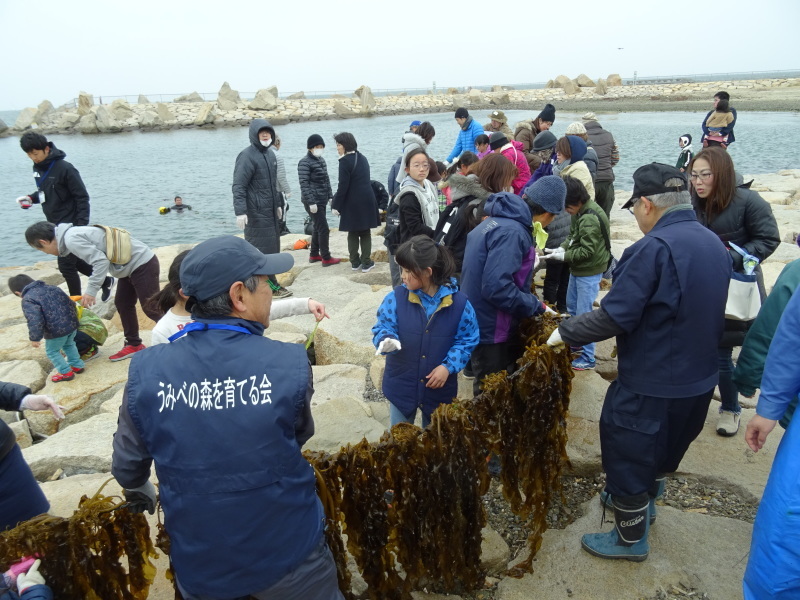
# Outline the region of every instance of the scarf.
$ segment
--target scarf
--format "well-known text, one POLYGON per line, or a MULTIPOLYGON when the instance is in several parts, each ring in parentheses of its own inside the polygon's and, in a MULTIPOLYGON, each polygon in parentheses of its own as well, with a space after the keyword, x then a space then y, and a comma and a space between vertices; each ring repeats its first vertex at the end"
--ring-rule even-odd
POLYGON ((468 116, 464 123, 461 127, 462 130, 467 131, 469 128, 473 120, 473 116, 468 116))
POLYGON ((410 187, 416 196, 420 205, 421 213, 425 225, 435 230, 439 217, 438 194, 434 187, 426 178, 422 185, 409 176, 406 176, 402 181, 398 195, 410 187))

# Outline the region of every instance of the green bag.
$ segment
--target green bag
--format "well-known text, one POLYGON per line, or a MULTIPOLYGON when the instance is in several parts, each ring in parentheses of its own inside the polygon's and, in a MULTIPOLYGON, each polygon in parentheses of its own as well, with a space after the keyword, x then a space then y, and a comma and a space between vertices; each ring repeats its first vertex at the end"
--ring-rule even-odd
POLYGON ((78 330, 83 332, 93 339, 99 345, 103 345, 108 336, 108 332, 101 318, 90 310, 77 304, 76 309, 79 321, 79 325, 78 330))

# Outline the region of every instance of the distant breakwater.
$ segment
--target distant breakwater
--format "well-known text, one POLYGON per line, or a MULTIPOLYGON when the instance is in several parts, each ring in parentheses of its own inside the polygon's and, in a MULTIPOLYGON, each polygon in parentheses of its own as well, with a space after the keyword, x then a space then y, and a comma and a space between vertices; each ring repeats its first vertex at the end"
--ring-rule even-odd
POLYGON ((541 89, 517 90, 496 86, 488 92, 472 88, 464 93, 454 88, 434 94, 412 95, 374 96, 368 86, 361 86, 349 97, 305 98, 302 92, 280 99, 274 87, 260 90, 252 100, 245 100, 225 82, 216 101, 206 101, 196 92, 169 102, 152 103, 144 96, 139 96, 137 104, 118 99, 109 104, 95 104, 92 94, 81 92, 76 106, 54 107, 48 100, 20 112, 15 123, 8 125, 0 121, 0 136, 18 135, 31 127, 46 134, 84 134, 115 133, 134 130, 155 131, 182 128, 211 128, 247 125, 253 118, 266 118, 275 126, 296 122, 343 119, 361 117, 445 112, 464 107, 475 110, 499 108, 537 108, 548 102, 581 107, 584 103, 594 111, 600 103, 608 103, 608 108, 613 110, 614 103, 629 100, 678 102, 710 99, 716 91, 725 90, 733 95, 800 86, 800 78, 638 85, 623 85, 617 76, 593 81, 583 75, 575 79, 560 76, 541 89))

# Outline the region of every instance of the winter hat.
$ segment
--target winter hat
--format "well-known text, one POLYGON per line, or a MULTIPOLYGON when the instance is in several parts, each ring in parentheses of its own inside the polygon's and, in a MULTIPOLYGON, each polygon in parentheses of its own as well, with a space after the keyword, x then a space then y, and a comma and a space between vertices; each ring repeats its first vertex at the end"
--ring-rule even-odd
POLYGON ((579 122, 573 122, 567 127, 566 131, 566 135, 579 135, 586 134, 587 130, 583 124, 579 122))
POLYGON ((691 145, 692 141, 692 137, 691 135, 687 133, 680 137, 679 139, 684 142, 685 146, 685 147, 689 147, 691 145))
POLYGON ((489 116, 490 120, 495 120, 505 124, 507 122, 507 118, 504 113, 505 112, 498 110, 494 110, 489 116))
POLYGON ((494 132, 490 134, 489 143, 492 150, 496 150, 507 144, 508 140, 505 134, 501 132, 494 132))
POLYGON ((555 121, 555 113, 556 111, 553 105, 548 103, 540 113, 537 117, 542 121, 551 122, 551 123, 555 121))
POLYGON ((597 118, 594 112, 586 112, 582 117, 582 121, 588 122, 589 121, 597 121, 597 118))
POLYGON ((466 108, 460 107, 455 112, 455 118, 468 118, 469 114, 466 108))
POLYGON ((324 140, 321 135, 317 134, 312 134, 307 141, 307 149, 312 149, 319 145, 325 146, 324 140))
POLYGON ((566 137, 569 143, 571 152, 571 163, 573 164, 583 160, 587 151, 587 144, 582 138, 571 135, 566 137))
POLYGON ((535 138, 532 149, 535 152, 553 148, 557 142, 556 136, 548 130, 540 132, 535 138))
POLYGON ((411 122, 410 127, 418 126, 422 124, 422 122, 418 120, 415 120, 411 122))
POLYGON ((564 210, 567 190, 566 185, 562 178, 557 175, 550 175, 542 177, 525 189, 522 196, 531 209, 537 205, 547 212, 553 214, 558 214, 564 210))

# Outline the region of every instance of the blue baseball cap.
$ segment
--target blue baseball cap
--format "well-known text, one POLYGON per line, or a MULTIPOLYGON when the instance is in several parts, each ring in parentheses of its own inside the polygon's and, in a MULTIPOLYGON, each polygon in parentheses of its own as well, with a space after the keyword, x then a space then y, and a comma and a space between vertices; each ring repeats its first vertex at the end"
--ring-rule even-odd
POLYGON ((180 273, 180 280, 183 293, 197 302, 204 302, 226 292, 236 281, 244 281, 254 275, 273 275, 289 271, 294 264, 294 259, 289 253, 264 254, 248 242, 238 237, 229 235, 210 239, 199 244, 188 253, 181 264, 180 273))
POLYGON ((410 126, 418 126, 422 124, 422 122, 418 120, 415 120, 411 122, 410 126))

